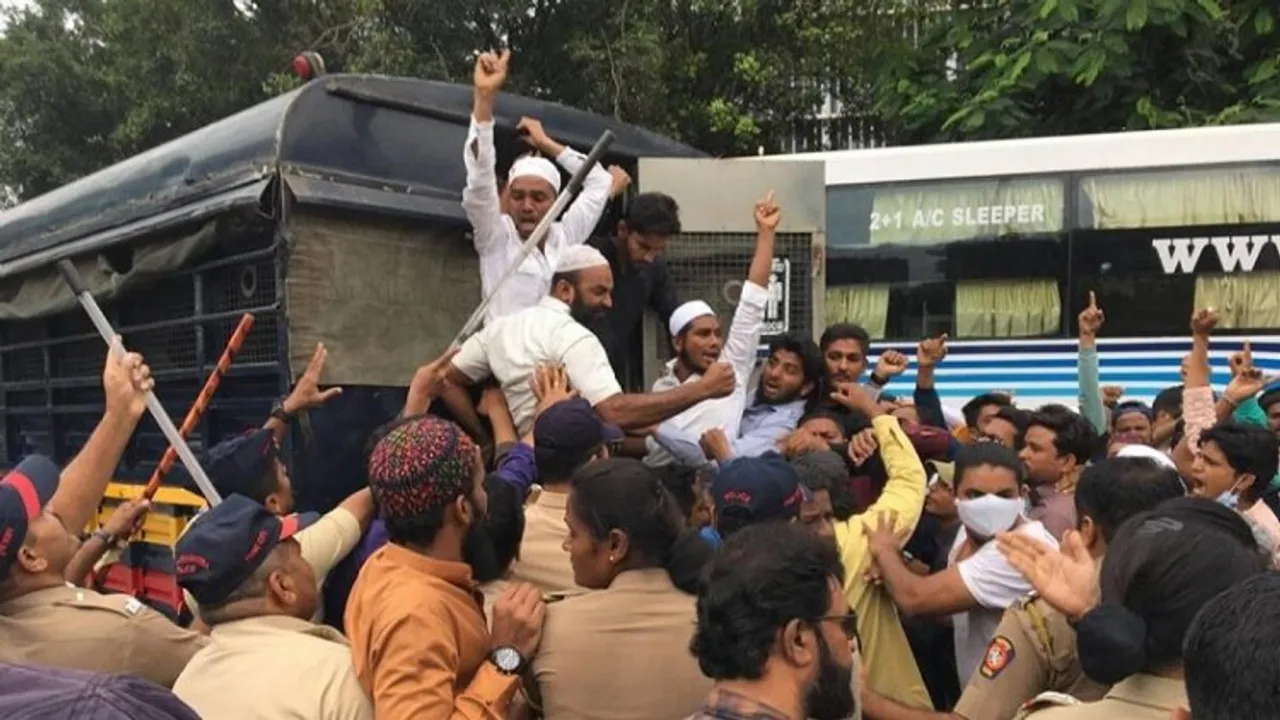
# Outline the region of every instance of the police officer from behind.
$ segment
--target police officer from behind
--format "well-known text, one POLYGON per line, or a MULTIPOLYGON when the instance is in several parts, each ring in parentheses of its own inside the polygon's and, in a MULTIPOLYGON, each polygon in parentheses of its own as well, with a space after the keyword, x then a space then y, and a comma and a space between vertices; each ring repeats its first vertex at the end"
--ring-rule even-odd
MULTIPOLYGON (((1060 693, 1088 703, 1102 698, 1108 687, 1087 678, 1081 668, 1076 649, 1075 632, 1067 618, 1033 592, 1006 610, 977 671, 971 676, 952 714, 915 711, 891 704, 864 691, 864 716, 872 720, 1005 720, 1015 715, 1023 704, 1046 692, 1060 693)), ((1153 509, 1166 500, 1184 495, 1183 486, 1175 471, 1146 458, 1115 458, 1087 467, 1079 481, 1074 498, 1081 541, 1100 567, 1108 545, 1120 525, 1128 518, 1153 509)))
POLYGON ((82 450, 60 476, 54 462, 42 456, 29 456, 0 481, 0 661, 138 676, 169 688, 190 658, 206 644, 205 638, 177 626, 135 598, 123 595, 104 595, 68 584, 64 575, 79 545, 76 534, 93 516, 131 434, 145 410, 145 394, 155 383, 139 355, 112 349, 103 374, 106 413, 82 450))
POLYGON ((318 518, 314 515, 275 516, 265 507, 243 496, 233 495, 205 515, 177 542, 175 564, 178 584, 200 601, 203 619, 211 628, 211 644, 192 659, 174 686, 174 693, 208 720, 244 720, 252 718, 308 718, 314 720, 373 720, 372 703, 357 680, 349 645, 338 630, 310 622, 319 600, 315 572, 303 556, 295 535, 318 518))

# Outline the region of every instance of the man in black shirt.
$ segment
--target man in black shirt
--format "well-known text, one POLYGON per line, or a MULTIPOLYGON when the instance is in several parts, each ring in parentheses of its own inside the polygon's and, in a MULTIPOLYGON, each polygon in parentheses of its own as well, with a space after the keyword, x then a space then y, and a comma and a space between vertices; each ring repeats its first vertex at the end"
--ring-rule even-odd
POLYGON ((623 219, 619 221, 614 237, 594 237, 587 242, 600 251, 609 262, 614 278, 613 301, 604 328, 598 331, 619 382, 627 390, 643 387, 643 361, 639 334, 645 308, 651 308, 659 317, 663 328, 679 303, 663 256, 671 237, 681 232, 678 204, 669 195, 648 191, 632 198, 623 219))

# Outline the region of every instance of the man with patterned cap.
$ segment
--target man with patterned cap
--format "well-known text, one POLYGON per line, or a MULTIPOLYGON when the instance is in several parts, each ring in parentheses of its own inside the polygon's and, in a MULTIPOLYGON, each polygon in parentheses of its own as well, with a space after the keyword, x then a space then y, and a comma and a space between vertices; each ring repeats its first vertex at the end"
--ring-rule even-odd
POLYGON ((604 421, 628 429, 646 428, 673 416, 702 401, 726 395, 734 389, 733 372, 725 365, 668 393, 624 394, 608 361, 607 354, 599 338, 589 328, 598 324, 611 304, 612 273, 605 257, 593 247, 578 245, 563 251, 548 295, 532 307, 494 321, 465 342, 448 369, 448 386, 442 397, 454 418, 476 415, 461 387, 480 383, 493 376, 501 386, 520 436, 532 430, 537 402, 529 383, 537 366, 548 363, 564 366, 573 389, 596 409, 604 421))
POLYGON ((494 603, 491 629, 486 626, 482 598, 468 560, 485 534, 477 531, 487 512, 483 465, 478 448, 456 424, 427 414, 403 419, 384 433, 371 452, 367 476, 391 541, 372 554, 363 567, 347 601, 346 624, 358 679, 372 697, 378 720, 458 717, 504 719, 520 685, 520 676, 538 644, 545 607, 535 586, 513 582, 494 603))
POLYGON ((36 455, 29 456, 0 481, 0 662, 136 675, 169 688, 188 661, 206 642, 202 636, 180 628, 136 599, 125 595, 105 595, 67 583, 66 570, 79 546, 78 533, 95 516, 104 491, 145 408, 145 395, 155 384, 138 354, 122 352, 117 338, 103 372, 106 412, 82 450, 61 475, 51 459, 36 455))
MULTIPOLYGON (((776 231, 781 218, 781 212, 771 193, 755 204, 754 213, 757 235, 754 253, 727 336, 723 341, 720 320, 709 304, 699 300, 684 303, 672 314, 668 327, 677 357, 667 364, 666 373, 654 382, 653 393, 666 393, 698 380, 715 364, 727 364, 734 373, 734 390, 726 397, 698 404, 663 422, 649 441, 645 464, 660 466, 676 462, 681 446, 699 443, 706 432, 718 430, 729 440, 737 440, 747 404, 748 383, 755 365, 769 292, 776 231), (667 437, 673 438, 669 449, 662 444, 667 437)), ((796 398, 786 397, 789 403, 796 398)))
MULTIPOLYGON (((495 286, 519 258, 523 243, 550 209, 561 187, 561 173, 553 163, 538 155, 521 157, 513 163, 504 187, 500 191, 495 170, 494 123, 494 100, 507 75, 509 50, 500 54, 484 53, 476 61, 474 76, 474 106, 464 153, 467 176, 461 204, 473 228, 473 241, 480 259, 482 292, 485 297, 498 293, 488 308, 488 322, 534 305, 549 291, 553 273, 566 249, 586 242, 598 223, 609 199, 612 181, 610 173, 597 165, 591 168, 575 201, 500 288, 495 286)), ((536 119, 525 117, 517 127, 527 143, 543 155, 553 157, 566 172, 573 174, 586 162, 586 156, 551 139, 536 119)))
POLYGON ((180 539, 175 547, 176 582, 199 601, 204 622, 211 627, 211 644, 193 657, 173 687, 175 694, 206 718, 303 717, 319 720, 373 720, 372 702, 356 679, 348 643, 338 630, 310 622, 319 600, 314 571, 302 555, 296 535, 318 518, 314 515, 277 515, 243 495, 232 495, 213 508, 180 539))

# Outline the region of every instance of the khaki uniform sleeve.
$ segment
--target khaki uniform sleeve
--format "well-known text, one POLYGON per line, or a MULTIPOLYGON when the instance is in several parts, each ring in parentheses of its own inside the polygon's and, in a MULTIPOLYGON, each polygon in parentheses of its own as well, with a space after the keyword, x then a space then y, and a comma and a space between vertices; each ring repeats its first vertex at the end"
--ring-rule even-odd
POLYGON ((329 572, 351 552, 359 542, 362 533, 359 521, 352 513, 342 507, 338 507, 307 528, 297 533, 295 537, 301 548, 302 557, 311 565, 316 574, 317 580, 322 582, 329 572))
POLYGON ((122 595, 104 595, 87 591, 60 604, 86 611, 79 621, 93 624, 93 632, 103 639, 103 652, 113 655, 117 660, 118 673, 137 675, 165 688, 171 688, 191 658, 208 643, 208 639, 197 633, 181 628, 137 599, 122 595))
POLYGON ((1004 612, 1000 623, 989 644, 982 663, 968 682, 953 712, 969 720, 1003 720, 1014 716, 1023 704, 1048 689, 1050 673, 1049 654, 1041 639, 1027 629, 1029 624, 1020 603, 1004 612))

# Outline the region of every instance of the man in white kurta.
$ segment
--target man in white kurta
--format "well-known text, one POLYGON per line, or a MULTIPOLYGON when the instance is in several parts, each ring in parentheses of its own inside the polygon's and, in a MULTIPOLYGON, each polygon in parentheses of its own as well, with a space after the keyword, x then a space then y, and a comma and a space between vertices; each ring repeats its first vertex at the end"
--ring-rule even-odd
MULTIPOLYGON (((736 438, 747 403, 748 385, 757 357, 766 306, 770 296, 768 288, 773 259, 775 234, 781 214, 770 193, 769 197, 757 203, 755 209, 757 236, 754 254, 728 333, 719 351, 717 361, 732 366, 736 381, 735 390, 726 397, 704 401, 662 423, 656 435, 647 440, 646 465, 659 466, 675 463, 676 457, 658 441, 667 435, 697 439, 708 430, 721 429, 729 438, 736 438)), ((700 378, 705 364, 701 356, 718 343, 720 323, 712 308, 704 301, 690 301, 678 307, 671 317, 668 328, 677 350, 677 358, 668 363, 665 374, 654 382, 653 391, 657 393, 670 390, 700 378)))
MULTIPOLYGON (((497 288, 498 282, 518 258, 523 244, 553 203, 562 185, 558 167, 540 155, 520 157, 512 166, 505 186, 500 194, 495 167, 493 103, 506 75, 509 52, 498 55, 486 52, 476 62, 473 112, 464 153, 467 176, 461 204, 473 228, 473 241, 480 260, 482 292, 486 298, 498 291, 487 311, 486 322, 538 304, 550 291, 552 275, 565 248, 586 242, 597 225, 609 199, 612 182, 611 174, 597 164, 589 170, 579 195, 508 280, 497 288)), ((552 157, 568 174, 574 173, 586 162, 586 156, 549 138, 537 120, 525 117, 518 126, 531 146, 544 155, 552 157)))

